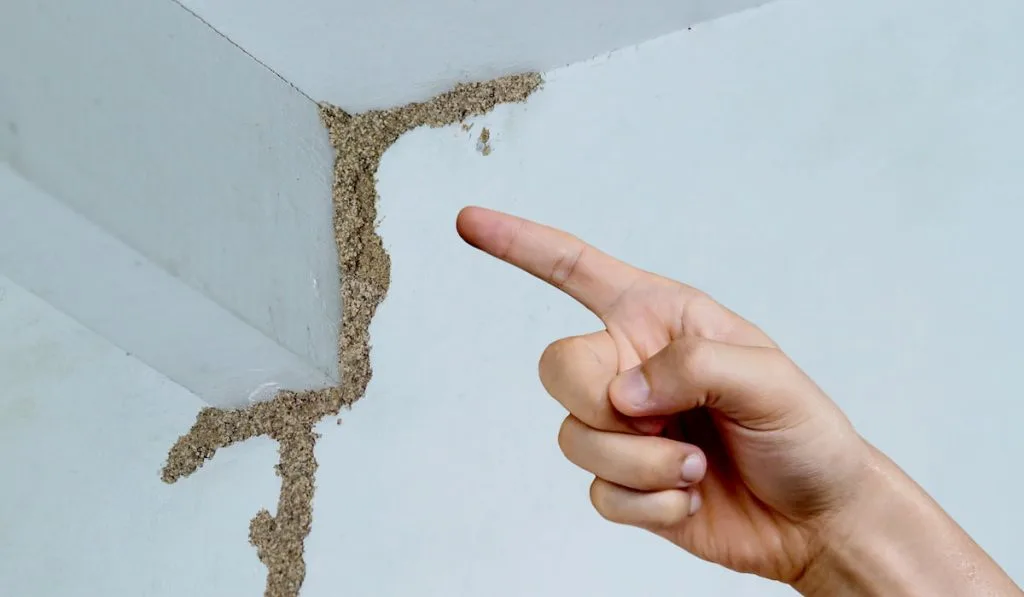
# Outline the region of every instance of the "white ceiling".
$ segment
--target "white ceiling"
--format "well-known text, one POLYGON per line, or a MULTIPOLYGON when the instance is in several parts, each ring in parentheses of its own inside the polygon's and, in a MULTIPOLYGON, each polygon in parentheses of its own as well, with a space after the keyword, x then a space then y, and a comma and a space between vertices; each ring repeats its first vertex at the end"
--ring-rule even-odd
POLYGON ((706 20, 762 4, 768 0, 522 0, 502 2, 479 0, 178 0, 208 23, 314 99, 331 102, 353 111, 396 105, 434 95, 457 81, 486 78, 523 70, 544 71, 663 35, 706 20))

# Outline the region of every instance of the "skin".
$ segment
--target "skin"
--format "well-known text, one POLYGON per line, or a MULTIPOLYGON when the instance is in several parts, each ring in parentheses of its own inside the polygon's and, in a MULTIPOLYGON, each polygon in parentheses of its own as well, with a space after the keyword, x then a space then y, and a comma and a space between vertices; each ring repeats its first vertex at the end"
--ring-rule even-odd
POLYGON ((899 468, 859 436, 841 410, 761 330, 696 289, 625 264, 562 231, 487 209, 466 207, 459 215, 456 228, 466 243, 546 281, 576 299, 601 319, 605 329, 553 343, 540 358, 539 374, 545 389, 569 411, 557 439, 567 459, 596 476, 589 493, 595 509, 608 520, 652 531, 698 557, 731 569, 786 583, 807 595, 1023 595, 1010 578, 899 468))

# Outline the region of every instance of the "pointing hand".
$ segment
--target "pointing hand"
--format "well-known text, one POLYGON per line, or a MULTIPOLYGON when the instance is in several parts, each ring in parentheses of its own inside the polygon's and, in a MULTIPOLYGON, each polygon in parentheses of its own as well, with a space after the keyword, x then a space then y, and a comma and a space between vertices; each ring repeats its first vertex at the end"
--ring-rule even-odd
POLYGON ((559 433, 559 444, 569 460, 595 475, 590 497, 599 514, 612 521, 642 527, 666 538, 699 557, 732 568, 789 583, 799 579, 836 526, 835 520, 858 495, 858 487, 875 451, 857 435, 841 411, 761 330, 694 288, 627 265, 563 232, 491 210, 467 208, 458 215, 457 230, 468 243, 559 288, 601 318, 606 329, 557 341, 542 354, 539 373, 546 390, 570 412, 559 433))

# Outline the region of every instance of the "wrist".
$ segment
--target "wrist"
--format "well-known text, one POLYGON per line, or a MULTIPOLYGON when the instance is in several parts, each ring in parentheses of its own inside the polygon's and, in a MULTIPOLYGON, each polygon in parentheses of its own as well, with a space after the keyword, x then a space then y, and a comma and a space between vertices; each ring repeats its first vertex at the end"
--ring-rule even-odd
POLYGON ((872 447, 872 459, 865 467, 864 479, 850 505, 828 522, 819 539, 821 548, 819 554, 793 587, 806 597, 908 597, 941 595, 946 596, 1019 596, 1020 592, 1009 578, 927 494, 891 461, 872 447))
POLYGON ((898 597, 920 594, 913 592, 913 562, 902 561, 914 550, 913 543, 920 539, 911 527, 921 526, 919 522, 912 523, 909 517, 920 518, 923 498, 886 464, 883 456, 879 461, 870 463, 865 471, 865 478, 852 502, 826 524, 819 537, 820 551, 803 576, 793 587, 805 597, 898 597))

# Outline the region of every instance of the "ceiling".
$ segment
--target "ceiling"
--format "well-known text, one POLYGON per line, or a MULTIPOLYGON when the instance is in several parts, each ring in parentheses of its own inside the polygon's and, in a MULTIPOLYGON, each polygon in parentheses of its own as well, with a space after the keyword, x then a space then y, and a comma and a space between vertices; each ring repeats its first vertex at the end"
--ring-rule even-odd
POLYGON ((695 23, 763 4, 768 0, 520 0, 513 2, 470 0, 433 0, 425 3, 406 0, 177 0, 271 69, 318 101, 328 101, 351 111, 393 106, 432 96, 459 81, 488 78, 516 71, 549 70, 679 30, 695 23))

